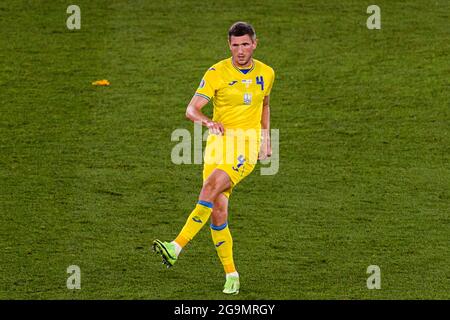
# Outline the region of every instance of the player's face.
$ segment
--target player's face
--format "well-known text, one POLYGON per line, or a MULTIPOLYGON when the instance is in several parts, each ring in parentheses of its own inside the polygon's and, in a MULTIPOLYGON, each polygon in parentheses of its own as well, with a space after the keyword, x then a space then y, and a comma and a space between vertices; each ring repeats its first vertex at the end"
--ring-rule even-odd
POLYGON ((231 36, 229 43, 230 48, 232 55, 232 57, 234 64, 240 67, 246 67, 250 65, 253 52, 256 48, 257 44, 256 38, 254 41, 248 34, 243 36, 231 36))

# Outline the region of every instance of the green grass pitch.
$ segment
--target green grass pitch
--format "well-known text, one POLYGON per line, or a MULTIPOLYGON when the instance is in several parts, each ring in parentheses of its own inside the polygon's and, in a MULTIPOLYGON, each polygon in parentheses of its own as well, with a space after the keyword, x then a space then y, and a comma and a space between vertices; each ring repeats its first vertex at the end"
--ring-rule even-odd
POLYGON ((169 271, 149 249, 153 239, 173 240, 194 205, 202 183, 200 165, 176 165, 171 162, 171 133, 178 128, 194 129, 184 117, 185 108, 207 67, 229 55, 226 39, 227 28, 238 19, 253 23, 260 41, 254 57, 274 67, 277 78, 271 95, 272 127, 280 131, 280 169, 277 175, 260 176, 260 166, 236 188, 231 198, 229 221, 235 244, 235 260, 241 276, 241 292, 236 299, 450 299, 450 63, 450 1, 362 1, 142 1, 11 1, 0 2, 0 299, 222 299, 223 273, 207 228, 203 229, 169 271), (76 3, 81 9, 81 30, 67 30, 67 5, 76 3), (368 5, 375 4, 381 8, 381 30, 369 30, 366 26, 368 5), (69 290, 66 286, 68 265, 81 267, 81 290, 69 290), (366 269, 377 264, 381 271, 381 289, 368 290, 366 269), (93 87, 91 81, 109 79, 110 87, 93 87))

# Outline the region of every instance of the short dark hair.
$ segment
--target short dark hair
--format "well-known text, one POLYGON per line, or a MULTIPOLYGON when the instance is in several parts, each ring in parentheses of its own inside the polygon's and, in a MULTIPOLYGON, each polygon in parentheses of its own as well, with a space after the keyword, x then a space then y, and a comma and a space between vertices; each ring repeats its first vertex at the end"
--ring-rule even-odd
POLYGON ((249 35, 252 39, 253 41, 256 37, 256 34, 254 29, 253 26, 248 23, 239 21, 233 24, 230 28, 228 32, 228 36, 230 40, 232 35, 233 36, 240 36, 249 35))

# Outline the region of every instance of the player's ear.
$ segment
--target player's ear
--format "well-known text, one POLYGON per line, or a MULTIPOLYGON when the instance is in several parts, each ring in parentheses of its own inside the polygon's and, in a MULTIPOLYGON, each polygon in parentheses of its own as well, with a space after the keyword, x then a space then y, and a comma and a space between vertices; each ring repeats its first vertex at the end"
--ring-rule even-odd
POLYGON ((253 49, 256 49, 258 41, 258 40, 256 37, 253 41, 253 49))

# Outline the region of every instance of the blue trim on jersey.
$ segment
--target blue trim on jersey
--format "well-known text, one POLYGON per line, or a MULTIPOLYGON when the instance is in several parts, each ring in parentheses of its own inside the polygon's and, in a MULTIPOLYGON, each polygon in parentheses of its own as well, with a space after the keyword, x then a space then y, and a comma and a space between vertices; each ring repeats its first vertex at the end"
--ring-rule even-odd
POLYGON ((226 228, 227 226, 227 222, 225 222, 225 223, 219 226, 216 226, 211 223, 210 225, 211 229, 215 230, 216 231, 220 231, 226 228))
POLYGON ((209 101, 210 101, 210 97, 207 96, 203 94, 199 93, 197 93, 197 92, 193 95, 202 97, 208 100, 209 101))
POLYGON ((199 200, 198 203, 199 204, 209 208, 213 208, 213 203, 201 200, 199 200))
POLYGON ((246 74, 250 72, 254 69, 255 65, 254 61, 253 60, 252 58, 252 65, 250 69, 240 69, 233 63, 233 59, 231 58, 230 58, 232 66, 237 70, 244 74, 246 74))

